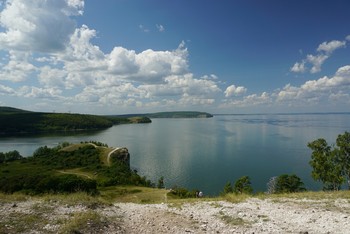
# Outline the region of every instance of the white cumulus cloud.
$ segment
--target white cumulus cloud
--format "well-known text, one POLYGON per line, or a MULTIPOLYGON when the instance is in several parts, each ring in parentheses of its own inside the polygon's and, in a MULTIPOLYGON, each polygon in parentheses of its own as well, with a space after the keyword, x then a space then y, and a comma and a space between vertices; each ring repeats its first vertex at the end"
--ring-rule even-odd
MULTIPOLYGON (((290 69, 290 71, 297 73, 302 73, 308 70, 312 73, 317 73, 321 71, 321 68, 323 64, 331 55, 337 49, 346 47, 346 41, 343 41, 333 40, 329 42, 324 42, 319 45, 317 49, 317 53, 316 55, 308 54, 305 59, 304 59, 300 62, 296 62, 290 69), (307 65, 311 65, 311 68, 306 66, 307 65)), ((349 35, 346 39, 347 41, 348 39, 349 35)))
POLYGON ((3 28, 5 28, 5 32, 0 32, 0 49, 7 49, 40 52, 51 52, 60 51, 64 49, 69 40, 70 35, 73 33, 76 25, 74 20, 72 20, 69 16, 81 14, 84 1, 72 0, 8 0, 3 11, 0 14, 0 23, 3 28))
POLYGON ((225 97, 239 96, 245 94, 247 90, 246 88, 242 86, 237 86, 237 87, 234 85, 232 85, 227 87, 224 93, 225 95, 225 97))
POLYGON ((333 40, 334 41, 326 42, 321 43, 317 49, 318 52, 324 52, 328 54, 330 54, 335 50, 339 48, 345 47, 346 43, 347 42, 343 41, 333 40))
POLYGON ((305 72, 306 68, 305 67, 305 61, 301 61, 303 62, 298 63, 300 62, 296 62, 290 70, 290 71, 298 73, 302 73, 305 72))

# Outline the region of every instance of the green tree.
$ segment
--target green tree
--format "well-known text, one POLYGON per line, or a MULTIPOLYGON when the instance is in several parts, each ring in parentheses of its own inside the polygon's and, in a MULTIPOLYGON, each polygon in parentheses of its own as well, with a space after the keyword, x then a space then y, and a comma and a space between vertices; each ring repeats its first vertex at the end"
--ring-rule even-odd
POLYGON ((275 191, 275 193, 288 193, 301 192, 307 190, 304 188, 304 184, 299 177, 293 174, 294 175, 290 175, 285 174, 278 176, 276 180, 275 191))
POLYGON ((229 181, 225 184, 222 194, 223 195, 230 193, 233 193, 233 189, 230 181, 229 181))
POLYGON ((244 193, 248 194, 252 193, 253 189, 251 186, 251 182, 249 176, 243 176, 236 181, 234 185, 233 191, 238 194, 242 194, 244 193))
POLYGON ((324 184, 324 190, 339 190, 341 185, 344 181, 344 177, 342 175, 342 169, 343 167, 341 163, 339 163, 339 150, 331 150, 331 147, 327 144, 326 140, 321 138, 312 142, 308 143, 308 146, 312 151, 311 159, 310 164, 313 168, 312 175, 313 179, 320 181, 324 184))
POLYGON ((164 184, 164 177, 163 176, 159 178, 161 179, 158 180, 157 188, 159 188, 160 189, 165 187, 164 184))
POLYGON ((342 170, 343 175, 346 177, 349 189, 350 189, 350 133, 348 132, 346 132, 343 134, 338 135, 336 142, 337 147, 338 147, 336 151, 337 155, 338 162, 341 164, 342 170))

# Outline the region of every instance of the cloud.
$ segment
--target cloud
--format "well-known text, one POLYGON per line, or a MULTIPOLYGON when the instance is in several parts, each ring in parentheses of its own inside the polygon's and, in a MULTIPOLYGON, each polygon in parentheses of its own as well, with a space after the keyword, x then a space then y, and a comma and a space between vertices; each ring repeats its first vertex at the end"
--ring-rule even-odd
POLYGON ((48 99, 54 99, 52 100, 59 99, 63 100, 62 99, 64 98, 60 96, 62 92, 61 90, 53 88, 40 88, 31 86, 22 86, 18 92, 18 95, 29 98, 48 99))
POLYGON ((286 101, 291 102, 302 101, 304 102, 309 100, 310 101, 319 100, 317 101, 325 100, 329 100, 331 96, 336 94, 343 93, 347 93, 350 87, 350 65, 339 68, 333 77, 329 77, 325 76, 316 80, 310 80, 306 82, 299 87, 296 87, 289 84, 285 86, 282 90, 277 93, 277 101, 286 101))
POLYGON ((159 32, 164 32, 165 30, 164 26, 160 24, 156 24, 156 26, 159 32))
POLYGON ((224 93, 225 95, 225 97, 239 96, 245 94, 247 90, 245 87, 241 86, 236 87, 235 85, 230 85, 232 86, 227 87, 224 93))
POLYGON ((267 107, 265 106, 269 105, 273 103, 273 101, 271 97, 267 92, 264 92, 259 95, 260 94, 252 94, 245 96, 244 95, 241 99, 227 100, 225 101, 218 107, 223 108, 242 107, 262 106, 267 107))
POLYGON ((316 73, 321 71, 321 67, 325 60, 329 58, 329 56, 328 55, 320 54, 316 56, 312 55, 307 55, 306 61, 312 64, 313 66, 311 68, 310 73, 316 73))
POLYGON ((326 42, 321 43, 317 49, 318 52, 325 52, 326 54, 330 54, 335 50, 339 48, 345 47, 346 43, 345 41, 341 41, 333 40, 334 41, 326 42))
POLYGON ((306 61, 301 61, 303 62, 298 63, 300 62, 296 62, 293 66, 294 67, 290 68, 290 71, 298 73, 302 73, 306 71, 305 65, 306 61))
POLYGON ((148 33, 151 31, 149 29, 144 26, 145 25, 140 24, 139 27, 139 29, 143 32, 148 33))
POLYGON ((45 0, 14 0, 10 1, 6 1, 5 9, 0 14, 0 23, 3 28, 5 28, 5 32, 0 33, 0 49, 25 51, 42 52, 54 52, 63 50, 69 41, 69 37, 74 31, 76 25, 75 21, 70 18, 70 16, 82 14, 83 1, 75 0, 45 0))
POLYGON ((14 82, 20 82, 26 80, 31 74, 37 70, 36 67, 29 62, 30 58, 29 59, 29 54, 25 52, 23 52, 11 51, 13 50, 9 51, 9 59, 6 65, 0 66, 1 71, 0 72, 0 80, 6 80, 14 82))
MULTIPOLYGON (((290 107, 303 107, 312 108, 316 106, 322 106, 322 107, 338 105, 350 105, 350 96, 349 92, 350 86, 350 65, 345 65, 347 66, 340 67, 333 76, 329 77, 325 76, 314 80, 309 80, 299 86, 294 86, 290 84, 285 85, 285 86, 270 93, 266 92, 259 94, 253 94, 245 95, 231 99, 224 100, 219 106, 221 108, 239 108, 258 107, 265 108, 261 110, 265 112, 268 108, 274 108, 278 107, 283 108, 289 108, 288 111, 291 111, 290 107)), ((233 87, 232 90, 236 90, 233 87)))
POLYGON ((0 95, 11 95, 15 94, 15 93, 14 89, 11 88, 0 84, 0 95))
POLYGON ((350 36, 349 34, 346 38, 347 41, 350 41, 350 36))
MULTIPOLYGON (((304 59, 300 62, 296 62, 290 69, 290 71, 297 73, 301 73, 305 72, 309 70, 311 74, 312 73, 317 73, 321 71, 321 68, 323 64, 331 55, 334 51, 340 48, 344 48, 346 45, 346 41, 343 41, 333 40, 329 42, 324 42, 319 45, 317 49, 318 54, 314 55, 308 54, 305 59, 304 59), (311 65, 311 68, 310 68, 305 65, 311 65)), ((348 40, 348 37, 346 37, 346 40, 348 40)))

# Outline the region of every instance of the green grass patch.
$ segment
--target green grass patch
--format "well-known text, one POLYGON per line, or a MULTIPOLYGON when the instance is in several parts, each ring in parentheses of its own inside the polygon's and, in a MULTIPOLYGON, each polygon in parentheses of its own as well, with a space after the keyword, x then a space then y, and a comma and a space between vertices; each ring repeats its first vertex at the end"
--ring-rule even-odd
POLYGON ((86 179, 96 179, 97 175, 98 174, 95 174, 90 171, 84 171, 84 169, 82 168, 77 168, 73 169, 69 169, 61 170, 56 171, 61 174, 70 174, 82 177, 86 179))
POLYGON ((146 187, 130 186, 113 186, 109 187, 99 188, 101 198, 107 201, 112 202, 122 202, 145 203, 157 203, 166 202, 167 200, 166 193, 167 195, 167 190, 163 189, 159 189, 146 187))

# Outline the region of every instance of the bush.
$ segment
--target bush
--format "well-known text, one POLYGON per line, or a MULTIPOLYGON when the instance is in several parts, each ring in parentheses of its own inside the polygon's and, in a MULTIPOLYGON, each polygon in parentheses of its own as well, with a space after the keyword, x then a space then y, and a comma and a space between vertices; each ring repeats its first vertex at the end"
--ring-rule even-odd
POLYGON ((306 191, 305 187, 304 189, 304 184, 299 177, 295 175, 290 175, 284 174, 277 177, 272 177, 269 182, 268 185, 268 189, 267 193, 271 194, 274 193, 292 193, 306 191))
POLYGON ((251 186, 251 182, 249 176, 244 176, 240 178, 235 182, 235 184, 233 190, 236 194, 251 194, 253 192, 253 188, 251 186))
POLYGON ((197 197, 197 195, 199 192, 199 190, 194 190, 190 191, 185 188, 179 187, 174 187, 174 189, 173 187, 169 193, 170 194, 177 197, 182 198, 180 199, 187 198, 193 198, 197 197))

